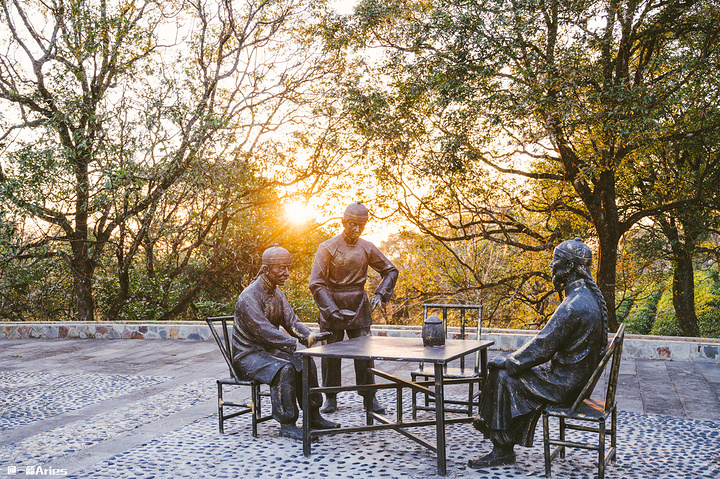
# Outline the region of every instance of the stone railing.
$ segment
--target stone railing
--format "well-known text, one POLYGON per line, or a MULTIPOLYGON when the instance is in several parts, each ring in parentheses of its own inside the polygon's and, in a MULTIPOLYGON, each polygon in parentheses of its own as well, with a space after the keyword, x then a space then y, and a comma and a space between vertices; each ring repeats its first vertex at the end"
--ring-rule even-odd
MULTIPOLYGON (((182 340, 211 340, 212 336, 207 325, 203 322, 114 323, 46 322, 0 322, 0 339, 159 339, 182 340)), ((623 358, 705 362, 720 364, 720 339, 626 335, 623 350, 623 358)), ((536 331, 521 330, 483 329, 483 338, 494 340, 493 350, 512 351, 520 347, 533 337, 536 331)), ((421 337, 421 326, 373 326, 373 334, 383 336, 421 337)), ((317 324, 307 323, 310 328, 317 329, 317 324)), ((449 329, 459 335, 459 330, 449 329)))

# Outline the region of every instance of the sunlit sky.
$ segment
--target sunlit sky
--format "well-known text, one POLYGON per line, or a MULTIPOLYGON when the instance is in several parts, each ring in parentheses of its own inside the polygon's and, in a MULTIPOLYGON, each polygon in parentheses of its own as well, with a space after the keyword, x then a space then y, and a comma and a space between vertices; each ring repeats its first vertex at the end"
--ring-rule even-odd
POLYGON ((352 13, 353 8, 358 2, 358 0, 336 0, 329 3, 338 13, 343 14, 347 14, 352 13))
MULTIPOLYGON (((287 220, 299 226, 314 221, 318 223, 327 223, 335 233, 339 233, 342 228, 340 220, 345 207, 354 200, 341 201, 336 205, 331 205, 338 211, 322 211, 312 205, 299 200, 291 200, 285 204, 285 212, 287 220)), ((363 233, 362 237, 375 244, 379 245, 398 229, 398 225, 392 222, 379 220, 371 217, 363 233)), ((329 204, 325 207, 332 207, 329 204)))
MULTIPOLYGON (((314 220, 319 223, 328 222, 329 226, 334 227, 335 232, 339 233, 342 227, 340 222, 340 218, 346 206, 356 199, 352 198, 347 198, 339 201, 336 205, 332 205, 326 204, 324 209, 336 209, 336 211, 324 211, 302 201, 296 200, 288 202, 285 206, 285 209, 288 220, 296 224, 300 225, 314 220)), ((378 245, 384 241, 393 233, 397 231, 398 226, 392 222, 378 220, 371 217, 362 236, 366 239, 378 245)), ((336 0, 329 3, 339 14, 348 14, 352 13, 354 7, 358 2, 358 0, 336 0)))

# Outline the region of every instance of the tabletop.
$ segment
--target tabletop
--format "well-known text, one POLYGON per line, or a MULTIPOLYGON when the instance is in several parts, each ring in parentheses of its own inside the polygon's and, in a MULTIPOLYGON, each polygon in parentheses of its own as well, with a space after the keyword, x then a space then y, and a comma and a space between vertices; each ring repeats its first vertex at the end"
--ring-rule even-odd
POLYGON ((421 338, 374 336, 365 336, 296 351, 296 355, 320 357, 338 357, 350 359, 365 359, 411 361, 418 361, 444 364, 465 355, 487 348, 495 342, 488 340, 463 340, 447 339, 445 346, 433 347, 424 347, 421 338))

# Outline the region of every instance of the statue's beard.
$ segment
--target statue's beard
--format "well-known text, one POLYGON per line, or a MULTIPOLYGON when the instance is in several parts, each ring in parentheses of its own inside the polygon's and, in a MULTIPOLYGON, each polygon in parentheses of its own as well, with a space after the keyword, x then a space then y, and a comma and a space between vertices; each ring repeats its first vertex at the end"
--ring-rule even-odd
POLYGON ((557 273, 553 276, 552 280, 556 293, 557 291, 561 301, 562 301, 563 297, 564 288, 566 284, 568 275, 570 270, 566 270, 557 273))

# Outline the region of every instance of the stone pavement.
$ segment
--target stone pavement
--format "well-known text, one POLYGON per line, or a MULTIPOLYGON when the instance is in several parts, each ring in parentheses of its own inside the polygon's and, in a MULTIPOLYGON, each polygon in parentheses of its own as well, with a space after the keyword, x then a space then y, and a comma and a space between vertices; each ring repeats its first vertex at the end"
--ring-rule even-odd
MULTIPOLYGON (((114 340, 5 340, 0 341, 0 477, 153 478, 188 478, 275 477, 279 478, 354 477, 436 477, 436 462, 434 454, 391 430, 324 437, 314 447, 311 457, 303 457, 301 444, 278 436, 278 425, 273 421, 259 425, 260 438, 252 438, 248 415, 227 422, 225 435, 220 435, 217 428, 215 377, 227 377, 227 369, 213 341, 114 340)), ((713 364, 644 360, 623 360, 619 384, 619 458, 606 475, 611 478, 720 478, 720 366, 713 364)), ((465 466, 468 458, 489 451, 490 446, 468 423, 448 426, 448 477, 495 478, 544 478, 541 427, 537 431, 533 448, 518 448, 518 465, 476 471, 465 466)), ((594 456, 584 450, 570 449, 566 458, 553 462, 554 477, 595 478, 594 456)), ((361 401, 356 394, 339 395, 340 411, 328 417, 346 424, 362 424, 361 401)), ((409 377, 408 363, 382 362, 377 365, 392 374, 409 377)), ((387 389, 378 395, 390 414, 394 414, 394 393, 387 389)), ((343 375, 352 379, 352 362, 343 362, 343 375)), ((433 428, 422 428, 418 434, 433 440, 433 428)), ((403 404, 410 405, 409 393, 403 404)), ((246 387, 237 392, 246 395, 246 387)))

